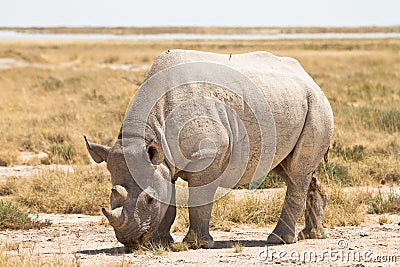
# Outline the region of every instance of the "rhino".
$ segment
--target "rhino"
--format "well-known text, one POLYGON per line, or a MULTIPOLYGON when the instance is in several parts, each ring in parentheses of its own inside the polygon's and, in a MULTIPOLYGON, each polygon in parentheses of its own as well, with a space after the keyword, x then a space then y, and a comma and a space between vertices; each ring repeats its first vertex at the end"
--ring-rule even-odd
POLYGON ((89 154, 96 163, 106 162, 111 178, 112 186, 110 198, 111 210, 101 209, 114 229, 116 237, 128 250, 134 249, 148 240, 169 243, 174 241, 169 231, 176 217, 176 182, 179 177, 188 183, 189 230, 183 241, 193 245, 195 235, 201 240, 201 247, 211 248, 215 245, 209 229, 212 207, 216 190, 221 187, 232 188, 253 182, 270 172, 278 174, 288 185, 280 217, 272 233, 268 235, 266 242, 270 244, 289 244, 303 238, 326 238, 322 224, 323 213, 327 200, 327 195, 318 182, 314 173, 320 162, 327 154, 333 134, 334 125, 332 109, 326 97, 320 88, 295 59, 287 57, 279 57, 267 52, 256 52, 231 55, 185 50, 167 50, 157 57, 138 90, 126 114, 117 141, 110 147, 90 142, 85 138, 89 154), (305 217, 305 228, 296 235, 296 223, 303 212, 305 217), (187 75, 196 81, 175 84, 176 79, 184 81, 187 75), (147 112, 145 119, 136 114, 147 112), (226 88, 237 85, 237 89, 226 88))

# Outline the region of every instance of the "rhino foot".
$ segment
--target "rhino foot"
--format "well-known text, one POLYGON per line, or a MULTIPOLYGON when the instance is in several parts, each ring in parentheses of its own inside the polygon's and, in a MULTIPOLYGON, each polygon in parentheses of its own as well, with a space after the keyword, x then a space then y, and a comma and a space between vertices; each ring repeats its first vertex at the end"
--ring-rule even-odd
POLYGON ((190 231, 183 240, 183 242, 188 244, 191 249, 195 249, 204 248, 208 249, 209 248, 213 248, 214 246, 214 242, 212 236, 208 234, 204 235, 199 235, 193 231, 190 231))
POLYGON ((301 231, 298 235, 298 239, 300 240, 309 239, 323 239, 327 237, 323 228, 321 227, 315 227, 317 228, 312 228, 308 229, 306 228, 301 231))
POLYGON ((291 244, 296 243, 297 240, 295 236, 288 234, 283 234, 281 235, 273 232, 273 233, 270 234, 267 239, 267 244, 291 244))
POLYGON ((168 245, 174 243, 174 241, 170 233, 161 234, 157 234, 157 233, 153 235, 150 241, 151 241, 151 243, 166 245, 168 245))

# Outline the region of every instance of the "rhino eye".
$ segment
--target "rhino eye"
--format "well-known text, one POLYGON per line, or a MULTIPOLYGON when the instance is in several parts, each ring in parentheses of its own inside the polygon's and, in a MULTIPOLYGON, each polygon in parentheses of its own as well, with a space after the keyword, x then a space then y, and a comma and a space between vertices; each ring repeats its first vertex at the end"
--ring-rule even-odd
POLYGON ((157 165, 161 164, 164 160, 164 156, 161 147, 157 144, 153 142, 147 147, 147 152, 149 156, 150 160, 153 165, 157 165))
POLYGON ((151 162, 152 160, 153 162, 153 159, 157 152, 157 149, 152 146, 149 146, 148 151, 149 157, 151 162))
POLYGON ((154 202, 154 198, 150 196, 149 196, 147 200, 147 204, 152 204, 154 202))

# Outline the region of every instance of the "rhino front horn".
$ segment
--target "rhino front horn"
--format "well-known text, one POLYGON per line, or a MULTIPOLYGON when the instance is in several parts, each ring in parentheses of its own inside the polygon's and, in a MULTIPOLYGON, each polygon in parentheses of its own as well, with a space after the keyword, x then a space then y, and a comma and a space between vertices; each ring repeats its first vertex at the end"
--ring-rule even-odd
POLYGON ((102 213, 106 216, 111 226, 112 226, 115 228, 121 228, 125 223, 125 215, 123 212, 123 207, 120 207, 110 211, 107 211, 103 206, 102 211, 102 213))

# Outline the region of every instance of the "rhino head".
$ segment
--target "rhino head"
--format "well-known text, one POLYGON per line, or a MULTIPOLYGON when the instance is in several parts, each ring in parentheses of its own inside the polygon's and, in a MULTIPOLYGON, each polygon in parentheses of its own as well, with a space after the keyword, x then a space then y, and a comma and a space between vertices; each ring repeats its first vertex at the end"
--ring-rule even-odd
MULTIPOLYGON (((85 136, 86 145, 90 155, 96 163, 107 162, 107 168, 111 175, 112 186, 110 197, 111 210, 108 210, 103 207, 102 212, 107 218, 110 224, 114 229, 117 240, 125 245, 126 250, 136 249, 148 239, 150 238, 157 229, 165 213, 168 206, 160 201, 159 194, 164 190, 159 186, 156 188, 149 186, 143 189, 136 183, 130 172, 125 159, 122 147, 122 142, 119 138, 112 147, 108 147, 89 142, 85 136)), ((169 171, 165 164, 161 164, 164 160, 160 147, 154 144, 150 144, 147 148, 148 153, 144 153, 148 158, 144 160, 154 166, 155 172, 158 172, 164 179, 170 179, 169 171)), ((154 177, 144 177, 151 180, 154 177)))

